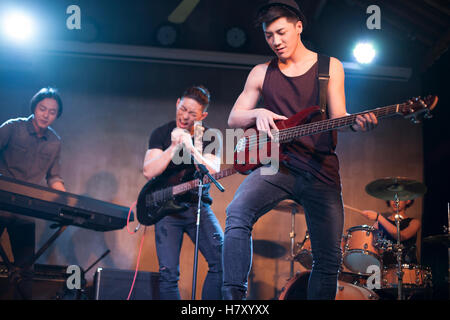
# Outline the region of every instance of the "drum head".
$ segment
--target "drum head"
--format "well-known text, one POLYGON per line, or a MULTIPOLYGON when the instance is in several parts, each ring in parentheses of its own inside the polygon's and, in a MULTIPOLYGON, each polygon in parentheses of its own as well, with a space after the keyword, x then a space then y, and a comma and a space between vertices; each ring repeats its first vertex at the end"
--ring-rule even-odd
POLYGON ((349 252, 345 255, 343 260, 346 267, 350 269, 350 270, 359 274, 368 274, 367 271, 368 267, 374 265, 380 267, 380 262, 377 257, 374 256, 368 253, 357 251, 355 252, 349 252))

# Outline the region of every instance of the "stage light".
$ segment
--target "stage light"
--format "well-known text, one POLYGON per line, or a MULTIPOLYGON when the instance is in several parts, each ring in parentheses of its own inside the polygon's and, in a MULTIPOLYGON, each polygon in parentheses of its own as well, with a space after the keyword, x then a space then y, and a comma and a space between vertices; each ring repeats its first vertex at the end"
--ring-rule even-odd
POLYGON ((242 47, 246 42, 247 38, 246 34, 244 30, 238 27, 234 27, 230 29, 229 29, 226 34, 226 40, 229 46, 236 48, 242 47))
POLYGON ((367 64, 371 63, 376 55, 376 52, 371 43, 358 43, 354 49, 353 54, 357 61, 362 64, 367 64))
POLYGON ((32 37, 35 31, 35 27, 32 19, 26 14, 21 12, 15 11, 2 15, 2 22, 1 26, 3 35, 10 40, 16 42, 20 42, 29 41, 32 37))

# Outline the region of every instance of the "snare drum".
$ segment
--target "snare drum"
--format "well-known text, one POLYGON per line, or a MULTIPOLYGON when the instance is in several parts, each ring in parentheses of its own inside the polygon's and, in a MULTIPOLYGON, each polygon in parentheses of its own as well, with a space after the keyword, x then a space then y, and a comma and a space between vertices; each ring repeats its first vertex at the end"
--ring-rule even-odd
POLYGON ((347 231, 346 242, 344 250, 343 259, 344 265, 354 273, 367 275, 367 267, 374 265, 380 267, 381 263, 380 253, 377 247, 378 230, 368 225, 363 225, 350 228, 347 231))
MULTIPOLYGON (((403 273, 402 281, 403 287, 408 288, 422 288, 431 287, 432 283, 432 279, 431 272, 430 268, 422 267, 418 265, 412 264, 403 264, 401 269, 403 273)), ((382 276, 382 288, 398 288, 398 276, 397 274, 398 270, 398 266, 390 266, 383 269, 382 276)))
MULTIPOLYGON (((303 265, 306 269, 311 270, 313 264, 313 260, 310 237, 308 232, 307 231, 304 239, 303 242, 297 244, 297 248, 296 253, 293 259, 303 265)), ((341 249, 343 253, 346 241, 345 237, 343 237, 341 243, 341 249)), ((344 271, 348 271, 350 270, 346 270, 344 271)))

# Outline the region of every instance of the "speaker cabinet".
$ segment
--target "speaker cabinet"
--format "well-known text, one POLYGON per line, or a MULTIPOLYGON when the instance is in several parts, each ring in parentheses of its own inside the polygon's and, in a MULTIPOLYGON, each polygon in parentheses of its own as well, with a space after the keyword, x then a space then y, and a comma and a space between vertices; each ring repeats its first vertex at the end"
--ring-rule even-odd
MULTIPOLYGON (((126 300, 132 285, 135 272, 134 270, 126 270, 103 268, 98 268, 94 276, 95 300, 126 300)), ((159 300, 159 273, 151 272, 138 271, 132 294, 131 293, 130 300, 159 300)))

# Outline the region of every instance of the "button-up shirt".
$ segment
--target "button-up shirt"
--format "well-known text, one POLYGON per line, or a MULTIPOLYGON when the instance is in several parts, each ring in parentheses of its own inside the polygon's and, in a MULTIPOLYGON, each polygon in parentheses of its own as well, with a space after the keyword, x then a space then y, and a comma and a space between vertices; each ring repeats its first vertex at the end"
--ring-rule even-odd
POLYGON ((0 126, 0 174, 20 180, 41 185, 45 177, 49 186, 58 181, 64 182, 59 171, 61 171, 60 162, 61 139, 51 127, 48 127, 42 137, 38 137, 32 122, 34 116, 32 115, 27 118, 10 119, 0 126))

